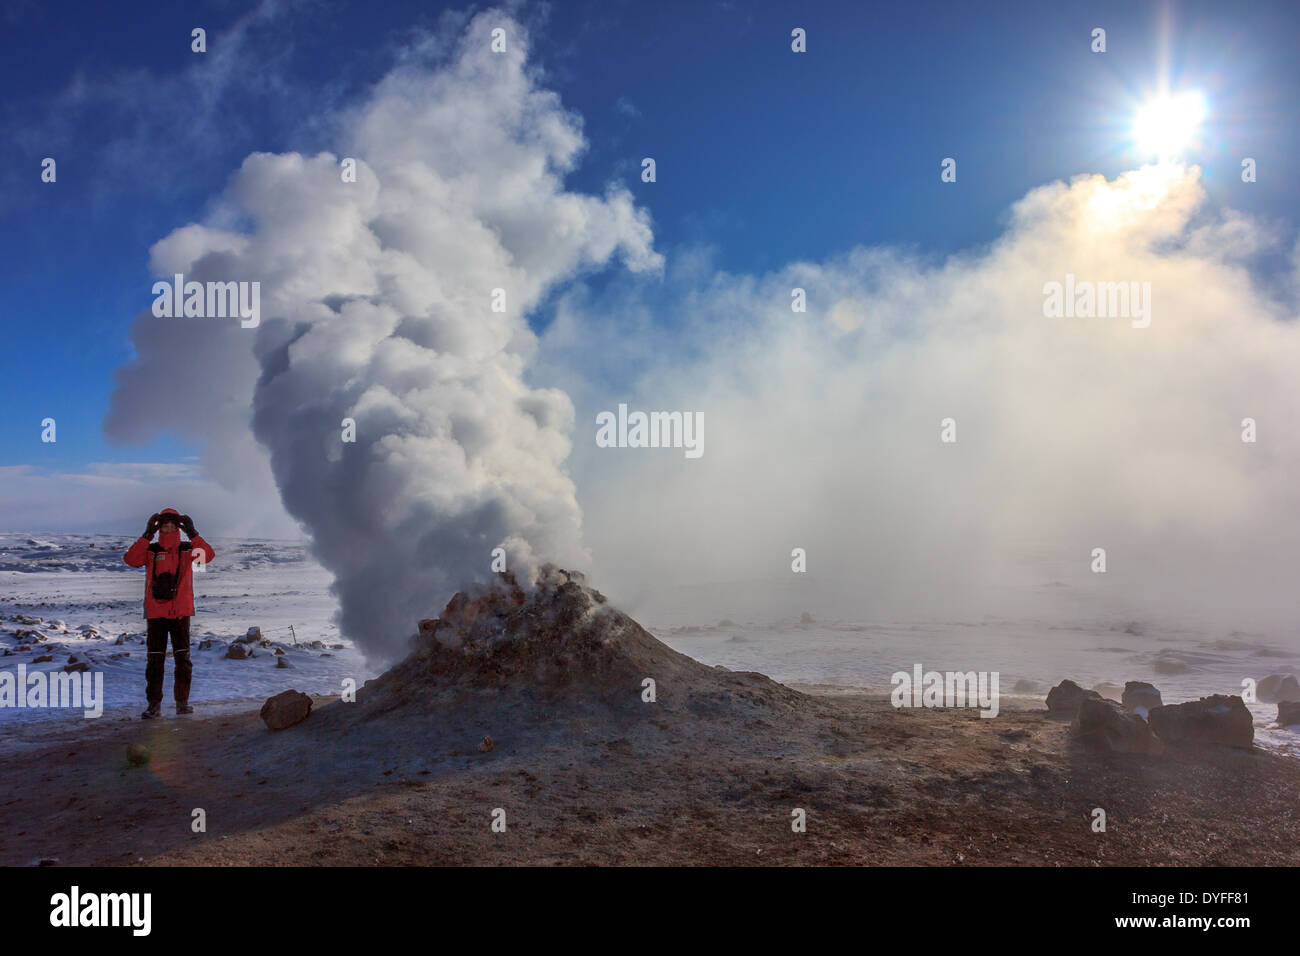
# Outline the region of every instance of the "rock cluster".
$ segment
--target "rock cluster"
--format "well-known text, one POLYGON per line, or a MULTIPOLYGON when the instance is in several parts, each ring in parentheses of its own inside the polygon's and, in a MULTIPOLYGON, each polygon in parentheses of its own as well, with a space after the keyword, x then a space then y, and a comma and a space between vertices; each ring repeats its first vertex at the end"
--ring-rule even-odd
MULTIPOLYGON (((1162 704, 1159 690, 1149 683, 1132 681, 1125 684, 1121 703, 1107 699, 1092 691, 1086 691, 1073 681, 1065 680, 1050 691, 1047 698, 1048 711, 1057 716, 1073 716, 1072 733, 1079 741, 1110 752, 1152 754, 1161 752, 1164 745, 1183 747, 1204 746, 1223 746, 1249 748, 1253 746, 1253 720, 1241 696, 1216 695, 1173 705, 1162 704)), ((1300 703, 1294 711, 1287 714, 1300 723, 1300 703)), ((1284 724, 1282 708, 1287 704, 1279 704, 1279 722, 1284 724)))

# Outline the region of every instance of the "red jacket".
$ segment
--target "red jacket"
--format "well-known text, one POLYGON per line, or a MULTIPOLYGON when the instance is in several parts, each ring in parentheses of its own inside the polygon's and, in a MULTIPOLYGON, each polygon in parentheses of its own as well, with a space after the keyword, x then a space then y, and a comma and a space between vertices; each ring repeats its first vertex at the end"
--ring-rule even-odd
POLYGON ((193 574, 202 572, 196 570, 199 558, 192 552, 196 550, 202 553, 202 561, 205 565, 215 559, 215 553, 209 544, 197 535, 188 542, 181 542, 179 531, 171 541, 163 540, 168 537, 160 533, 159 544, 153 545, 142 535, 124 555, 124 561, 130 567, 146 567, 145 594, 145 618, 173 618, 188 617, 194 615, 193 590, 193 574), (176 573, 179 567, 181 576, 176 596, 170 601, 156 601, 152 595, 153 576, 165 572, 176 573))

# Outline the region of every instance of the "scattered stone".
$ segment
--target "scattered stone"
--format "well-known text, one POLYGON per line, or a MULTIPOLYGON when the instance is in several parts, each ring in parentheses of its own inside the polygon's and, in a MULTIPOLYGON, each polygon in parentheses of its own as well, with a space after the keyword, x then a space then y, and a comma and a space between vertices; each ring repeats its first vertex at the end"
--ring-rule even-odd
POLYGON ((1118 702, 1122 701, 1123 688, 1119 685, 1107 682, 1101 682, 1093 686, 1092 690, 1104 698, 1110 699, 1118 702))
POLYGON ((1153 660, 1151 666, 1156 673, 1164 675, 1177 675, 1190 672, 1191 668, 1187 663, 1175 657, 1162 653, 1153 660))
POLYGON ((494 747, 494 743, 493 738, 489 735, 484 735, 478 749, 480 753, 487 753, 492 751, 494 747))
POLYGON ((1071 730, 1080 741, 1088 745, 1114 753, 1159 754, 1162 749, 1160 743, 1153 735, 1147 721, 1137 714, 1126 712, 1124 705, 1108 699, 1098 697, 1081 699, 1071 730))
POLYGON ((261 708, 260 715, 270 730, 274 731, 288 728, 302 722, 309 716, 312 706, 312 697, 295 690, 287 690, 268 699, 261 708))
POLYGON ((1294 675, 1286 675, 1274 674, 1260 680, 1257 684, 1256 692, 1258 700, 1266 702, 1300 702, 1300 683, 1294 675))
POLYGON ((1162 705, 1161 695, 1158 689, 1148 682, 1130 681, 1125 684, 1121 700, 1125 709, 1141 716, 1146 717, 1150 709, 1162 705))
POLYGON ((1207 744, 1249 748, 1253 746, 1253 723, 1252 718, 1241 697, 1216 694, 1199 700, 1173 705, 1164 705, 1152 708, 1148 716, 1151 728, 1164 743, 1177 745, 1190 745, 1207 744))
POLYGON ((1049 711, 1058 716, 1077 716, 1081 702, 1088 699, 1102 699, 1099 693, 1089 690, 1085 690, 1073 681, 1067 679, 1051 689, 1047 695, 1046 701, 1049 711))
POLYGON ((262 640, 261 630, 260 627, 254 626, 249 628, 244 636, 236 639, 238 643, 248 644, 258 642, 262 640))
POLYGON ((77 655, 70 655, 68 659, 68 664, 76 663, 79 659, 77 655))
POLYGON ((31 664, 38 664, 52 661, 52 655, 47 654, 34 657, 31 664))
POLYGON ((228 646, 225 656, 226 658, 236 660, 243 660, 249 658, 249 651, 242 643, 233 643, 228 646))
POLYGON ((1278 723, 1282 726, 1287 726, 1300 725, 1300 702, 1278 701, 1278 723))
POLYGON ((289 662, 287 657, 283 656, 276 657, 276 668, 289 668, 292 666, 289 662))
POLYGON ((89 668, 89 663, 82 661, 75 663, 69 663, 64 665, 63 670, 66 672, 86 672, 89 668))
POLYGON ((127 749, 127 760, 133 766, 143 766, 149 762, 151 758, 150 752, 145 745, 138 743, 132 743, 127 749))

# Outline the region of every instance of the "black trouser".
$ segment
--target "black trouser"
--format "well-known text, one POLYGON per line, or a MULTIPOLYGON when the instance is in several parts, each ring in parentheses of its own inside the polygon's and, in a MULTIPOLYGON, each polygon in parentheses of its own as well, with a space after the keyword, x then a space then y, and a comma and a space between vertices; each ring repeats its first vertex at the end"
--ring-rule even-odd
POLYGON ((165 658, 169 633, 171 640, 175 668, 174 677, 174 699, 177 704, 186 704, 190 693, 192 666, 190 655, 189 617, 176 618, 148 618, 146 640, 147 645, 146 688, 147 701, 151 705, 161 703, 163 695, 163 682, 165 658))

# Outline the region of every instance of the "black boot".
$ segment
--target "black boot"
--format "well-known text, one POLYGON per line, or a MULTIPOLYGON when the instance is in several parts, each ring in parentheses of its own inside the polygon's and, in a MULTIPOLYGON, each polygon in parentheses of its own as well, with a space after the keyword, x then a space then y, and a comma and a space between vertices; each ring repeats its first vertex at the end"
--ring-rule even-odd
POLYGON ((177 702, 176 707, 176 711, 177 715, 192 714, 195 708, 187 703, 177 702))
POLYGON ((149 703, 148 707, 141 715, 141 719, 149 719, 156 718, 161 716, 161 707, 160 703, 149 703))

